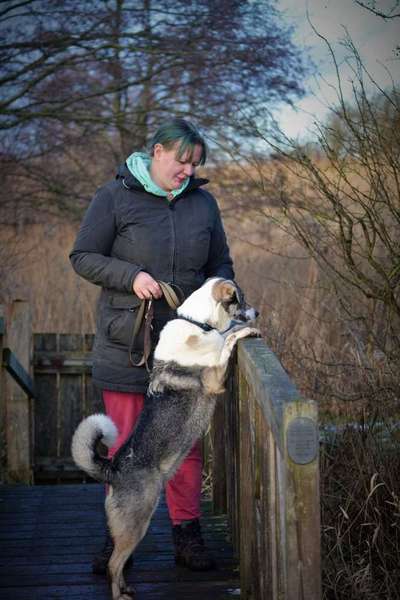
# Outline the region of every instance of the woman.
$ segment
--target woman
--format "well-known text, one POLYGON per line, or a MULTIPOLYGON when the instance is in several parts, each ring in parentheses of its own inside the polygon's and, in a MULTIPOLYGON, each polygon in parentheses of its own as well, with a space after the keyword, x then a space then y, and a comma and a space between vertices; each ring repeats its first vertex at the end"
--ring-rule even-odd
MULTIPOLYGON (((132 359, 132 334, 139 305, 143 299, 154 299, 152 342, 154 348, 163 325, 175 315, 163 296, 158 280, 178 286, 187 297, 209 277, 216 276, 232 279, 234 275, 225 235, 216 201, 203 187, 207 180, 195 178, 195 168, 206 162, 206 143, 197 130, 189 121, 177 118, 164 123, 157 131, 151 143, 150 154, 134 152, 119 170, 115 179, 99 189, 92 201, 83 220, 70 259, 75 270, 80 276, 102 287, 97 310, 97 328, 93 354, 93 382, 102 389, 106 412, 116 424, 119 434, 116 445, 110 451, 111 457, 130 434, 142 408, 148 383, 148 372, 144 366, 135 366, 143 349, 132 359)), ((197 443, 166 487, 166 498, 173 529, 176 562, 194 570, 212 569, 214 564, 203 543, 199 522, 202 462, 199 443, 197 443)), ((108 535, 103 552, 93 560, 93 572, 105 574, 113 543, 108 535)))

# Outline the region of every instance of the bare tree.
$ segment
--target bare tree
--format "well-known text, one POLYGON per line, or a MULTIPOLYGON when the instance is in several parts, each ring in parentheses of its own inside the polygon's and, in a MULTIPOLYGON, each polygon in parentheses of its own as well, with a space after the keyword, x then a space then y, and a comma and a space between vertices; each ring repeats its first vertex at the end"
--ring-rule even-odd
POLYGON ((73 210, 74 198, 82 199, 134 149, 140 149, 148 142, 149 134, 166 115, 189 116, 209 131, 212 138, 226 137, 234 125, 236 138, 242 133, 247 140, 246 122, 249 116, 260 118, 265 108, 278 100, 288 100, 302 94, 301 76, 306 66, 291 40, 291 31, 283 25, 271 0, 244 1, 180 0, 84 0, 78 4, 72 0, 12 0, 0 6, 0 30, 3 41, 0 47, 0 128, 4 133, 0 153, 8 167, 7 177, 14 191, 6 194, 8 202, 19 199, 31 187, 30 203, 41 209, 53 210, 55 197, 59 206, 73 210), (14 190, 18 178, 18 195, 14 190))
POLYGON ((328 42, 337 76, 335 85, 339 97, 326 121, 317 121, 315 133, 310 144, 299 144, 276 129, 274 135, 254 125, 254 131, 274 152, 269 162, 254 156, 247 168, 252 178, 252 195, 258 190, 259 198, 251 216, 253 223, 263 224, 264 236, 259 235, 260 247, 273 250, 277 238, 284 239, 288 249, 301 248, 287 273, 281 275, 282 289, 288 277, 298 280, 276 308, 278 325, 275 329, 272 315, 265 335, 306 394, 321 401, 321 421, 326 424, 321 446, 321 477, 324 598, 353 598, 357 599, 396 598, 399 590, 398 539, 393 533, 399 506, 399 478, 393 477, 399 457, 398 432, 398 412, 400 353, 400 92, 398 81, 383 89, 367 69, 351 40, 346 42, 351 67, 352 97, 344 96, 341 69, 328 42), (308 256, 316 267, 313 280, 298 281, 300 254, 308 256), (304 322, 293 334, 285 302, 304 322), (267 239, 272 227, 275 234, 267 239))
POLYGON ((400 4, 399 0, 393 0, 392 4, 393 5, 387 8, 383 8, 374 0, 362 1, 364 0, 355 0, 356 4, 363 8, 367 10, 376 16, 378 16, 386 20, 398 18, 400 17, 400 4))
POLYGON ((272 209, 269 195, 261 192, 257 208, 258 214, 268 221, 273 221, 300 244, 319 266, 319 284, 325 287, 327 312, 323 316, 326 320, 330 314, 340 348, 323 346, 314 358, 321 366, 321 377, 323 377, 323 362, 335 363, 327 356, 336 351, 338 368, 346 362, 349 370, 359 368, 365 373, 379 363, 384 369, 378 369, 380 381, 372 385, 370 378, 360 377, 346 380, 347 389, 343 388, 343 379, 336 377, 330 392, 342 398, 374 398, 385 388, 389 397, 397 393, 396 374, 400 364, 400 129, 400 91, 394 82, 390 89, 382 89, 365 67, 351 40, 345 42, 352 56, 353 72, 352 102, 344 98, 339 67, 332 51, 332 57, 337 71, 338 104, 331 107, 331 115, 325 123, 318 122, 314 143, 305 146, 277 131, 273 137, 258 129, 259 136, 273 148, 279 160, 275 169, 263 168, 263 161, 259 163, 258 178, 253 180, 260 190, 271 190, 271 173, 281 172, 280 186, 275 188, 272 209))

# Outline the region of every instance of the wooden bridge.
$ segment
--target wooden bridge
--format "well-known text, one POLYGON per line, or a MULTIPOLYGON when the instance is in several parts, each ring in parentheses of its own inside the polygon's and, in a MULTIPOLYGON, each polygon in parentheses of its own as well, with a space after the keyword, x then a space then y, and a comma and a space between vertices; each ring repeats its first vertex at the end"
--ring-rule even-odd
MULTIPOLYGON (((218 403, 212 427, 204 443, 212 499, 204 501, 203 527, 206 539, 220 566, 219 570, 199 575, 174 566, 170 531, 165 506, 161 504, 146 537, 135 555, 135 564, 127 578, 136 586, 138 598, 182 600, 240 598, 244 600, 319 600, 321 596, 320 551, 320 524, 317 411, 315 403, 302 398, 276 358, 261 339, 241 340, 231 371, 227 393, 218 403)), ((109 598, 107 581, 90 573, 90 559, 101 543, 104 527, 102 486, 86 482, 85 476, 73 466, 69 450, 72 433, 81 418, 102 408, 90 379, 90 350, 93 336, 50 334, 32 336, 29 305, 18 300, 0 314, 0 355, 3 359, 0 371, 0 470, 3 483, 0 487, 0 600, 32 600, 109 598)))
MULTIPOLYGON (((0 600, 110 600, 109 584, 106 577, 91 574, 91 559, 104 542, 104 487, 97 484, 51 485, 32 486, 3 486, 0 490, 0 600)), ((134 565, 126 567, 126 580, 136 588, 138 600, 168 599, 175 600, 235 600, 240 583, 231 545, 227 541, 226 518, 212 515, 210 503, 203 503, 203 528, 205 541, 220 564, 218 570, 204 573, 195 573, 174 565, 172 542, 166 505, 162 503, 153 518, 149 531, 135 553, 134 565)))

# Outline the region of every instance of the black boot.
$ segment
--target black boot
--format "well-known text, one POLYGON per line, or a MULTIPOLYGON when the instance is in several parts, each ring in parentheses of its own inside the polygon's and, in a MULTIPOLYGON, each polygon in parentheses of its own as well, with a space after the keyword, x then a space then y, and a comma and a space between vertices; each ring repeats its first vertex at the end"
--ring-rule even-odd
MULTIPOLYGON (((109 560, 112 554, 114 547, 113 541, 109 532, 107 531, 104 545, 100 553, 96 555, 93 559, 92 564, 92 571, 94 574, 105 575, 107 574, 107 569, 109 560)), ((130 556, 125 565, 131 564, 132 560, 132 556, 130 556)))
POLYGON ((175 547, 175 560, 176 564, 186 567, 194 571, 203 571, 210 570, 215 568, 215 562, 205 547, 201 534, 200 524, 198 518, 190 521, 186 521, 180 525, 175 525, 172 530, 173 534, 173 539, 175 547))

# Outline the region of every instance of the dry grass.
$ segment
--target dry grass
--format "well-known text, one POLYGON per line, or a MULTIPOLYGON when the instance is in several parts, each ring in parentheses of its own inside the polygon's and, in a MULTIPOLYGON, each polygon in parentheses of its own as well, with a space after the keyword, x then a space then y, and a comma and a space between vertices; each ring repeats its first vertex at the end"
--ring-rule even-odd
POLYGON ((323 446, 322 459, 322 497, 324 598, 329 599, 353 598, 390 600, 398 598, 400 537, 399 533, 400 519, 400 486, 399 482, 400 454, 398 450, 398 427, 381 420, 374 425, 370 423, 349 425, 335 435, 323 446))
POLYGON ((3 283, 1 299, 4 303, 17 298, 29 301, 33 312, 33 329, 35 333, 93 333, 95 326, 95 307, 98 291, 96 287, 76 276, 70 264, 68 256, 73 244, 78 226, 55 222, 47 225, 41 224, 27 225, 20 234, 16 234, 11 227, 3 228, 0 233, 0 241, 9 247, 10 239, 13 239, 13 248, 18 250, 13 262, 7 267, 4 262, 0 272, 3 283))

